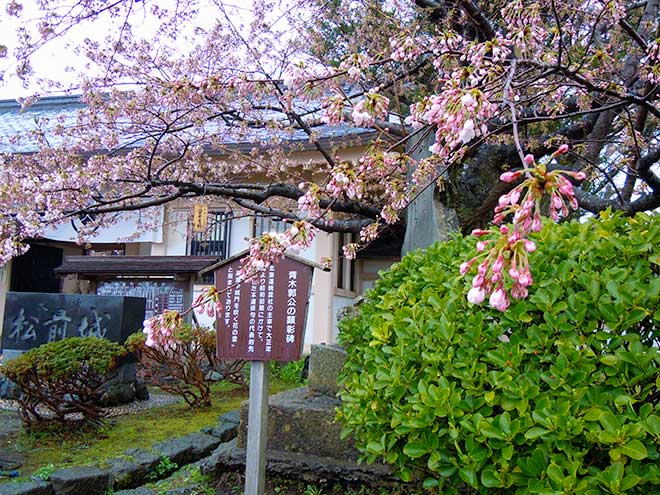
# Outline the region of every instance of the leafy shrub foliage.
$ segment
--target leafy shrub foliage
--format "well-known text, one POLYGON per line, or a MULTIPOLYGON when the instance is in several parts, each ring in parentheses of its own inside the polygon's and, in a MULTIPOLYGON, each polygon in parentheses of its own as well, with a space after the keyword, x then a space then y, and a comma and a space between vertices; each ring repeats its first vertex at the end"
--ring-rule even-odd
POLYGON ((305 366, 306 362, 306 358, 303 358, 297 361, 282 363, 275 361, 270 361, 270 372, 272 377, 278 379, 287 384, 304 385, 307 379, 305 366))
POLYGON ((211 383, 207 376, 208 371, 213 370, 219 371, 226 380, 243 384, 243 373, 244 361, 219 361, 216 357, 216 332, 187 324, 180 324, 173 331, 171 337, 157 345, 147 345, 147 335, 141 332, 131 335, 126 344, 129 349, 136 354, 142 366, 142 375, 145 380, 156 385, 166 392, 179 395, 192 407, 211 405, 211 383))
POLYGON ((441 494, 468 491, 493 494, 516 493, 644 494, 660 492, 660 385, 658 344, 660 340, 660 216, 639 215, 630 219, 606 213, 600 221, 547 226, 540 234, 539 250, 530 256, 535 284, 529 299, 514 302, 504 314, 483 306, 470 306, 465 297, 470 282, 459 275, 459 264, 469 257, 475 240, 462 237, 407 256, 383 278, 368 295, 357 316, 342 321, 340 338, 350 355, 343 375, 343 405, 338 414, 369 462, 379 458, 397 466, 404 480, 421 471, 426 487, 438 487, 441 494))
POLYGON ((18 399, 21 415, 26 424, 42 423, 54 419, 59 422, 67 421, 69 414, 80 413, 85 420, 96 420, 102 416, 103 410, 99 405, 99 401, 104 391, 103 386, 111 376, 119 358, 126 352, 123 346, 107 340, 95 337, 75 337, 45 344, 30 350, 0 367, 0 372, 18 385, 20 392, 18 399))

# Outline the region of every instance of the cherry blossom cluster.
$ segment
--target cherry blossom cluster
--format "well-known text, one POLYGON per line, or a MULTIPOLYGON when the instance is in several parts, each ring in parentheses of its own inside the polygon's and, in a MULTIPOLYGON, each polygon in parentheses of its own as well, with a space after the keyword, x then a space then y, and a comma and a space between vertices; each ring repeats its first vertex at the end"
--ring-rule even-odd
POLYGON ((508 31, 506 36, 520 52, 522 56, 531 57, 535 57, 541 55, 543 51, 543 45, 547 37, 547 33, 542 19, 540 15, 539 5, 535 3, 524 5, 522 0, 514 0, 506 5, 501 12, 502 16, 507 23, 508 31))
POLYGON ((512 279, 510 294, 515 299, 527 298, 528 288, 533 282, 526 253, 535 251, 536 247, 533 241, 523 238, 520 230, 515 229, 511 230, 507 225, 486 230, 477 229, 471 234, 481 237, 493 234, 493 239, 478 240, 476 248, 478 252, 486 252, 485 258, 481 260, 479 256, 473 258, 469 261, 462 264, 460 270, 462 275, 466 274, 478 260, 477 273, 472 280, 472 286, 467 295, 468 301, 474 304, 481 304, 489 294, 489 304, 500 311, 505 311, 510 303, 504 284, 506 273, 512 279))
POLYGON ((370 90, 365 96, 366 97, 355 104, 351 116, 354 124, 359 127, 369 127, 374 125, 378 119, 383 119, 387 117, 390 99, 378 93, 374 90, 370 90))
POLYGON ((423 43, 420 39, 404 35, 405 36, 394 37, 390 38, 390 56, 394 61, 401 62, 414 60, 423 53, 423 43))
POLYGON ((238 280, 243 281, 251 279, 257 274, 264 271, 270 266, 283 258, 286 251, 297 253, 310 247, 315 236, 317 229, 305 221, 295 221, 284 233, 265 233, 258 237, 251 239, 249 243, 249 254, 242 260, 241 268, 238 275, 238 280))
POLYGON ((648 45, 645 57, 641 60, 641 70, 640 70, 642 77, 651 83, 656 84, 660 83, 660 45, 656 39, 650 43, 648 45))
POLYGON ((220 300, 219 293, 215 286, 212 286, 203 288, 198 296, 193 303, 192 306, 198 314, 206 314, 209 318, 216 318, 220 316, 223 306, 220 300))
MULTIPOLYGON (((481 304, 489 295, 489 305, 500 311, 505 311, 510 305, 509 296, 516 300, 527 297, 529 287, 533 282, 527 254, 536 251, 536 244, 528 238, 530 234, 541 230, 541 214, 542 200, 550 196, 549 214, 556 222, 561 216, 566 217, 569 212, 568 208, 577 209, 577 204, 571 182, 565 176, 582 181, 585 177, 585 173, 560 170, 547 171, 545 163, 537 164, 533 155, 529 154, 523 158, 524 169, 505 172, 499 177, 503 182, 512 183, 524 177, 522 182, 500 198, 493 221, 495 225, 489 229, 475 229, 472 234, 480 239, 476 244, 476 249, 479 254, 461 265, 460 272, 464 276, 477 264, 477 274, 473 277, 472 286, 467 295, 468 301, 474 304, 481 304), (505 220, 511 218, 511 225, 502 225, 505 220)), ((567 145, 563 145, 551 155, 551 160, 569 151, 567 145)))
POLYGON ((332 75, 333 69, 317 62, 313 60, 303 61, 305 60, 299 60, 288 65, 285 70, 283 80, 284 84, 288 89, 293 91, 301 89, 308 85, 309 81, 321 77, 328 77, 332 75))
POLYGON ((444 92, 426 98, 422 101, 411 106, 411 115, 407 121, 416 126, 427 124, 432 124, 436 126, 436 142, 430 147, 430 151, 441 156, 449 156, 450 152, 460 145, 469 143, 477 136, 487 132, 486 123, 488 119, 492 117, 497 108, 495 104, 488 101, 483 93, 478 89, 464 90, 455 84, 445 88, 444 92))
POLYGON ((310 217, 318 217, 321 215, 320 202, 320 197, 321 189, 316 183, 305 183, 303 182, 299 184, 299 189, 303 190, 307 189, 303 195, 298 198, 298 207, 300 211, 305 213, 310 217))
POLYGON ((345 97, 341 94, 337 94, 326 98, 323 102, 323 113, 321 119, 324 122, 328 124, 335 125, 344 121, 345 97))
POLYGON ((363 53, 355 53, 345 58, 341 63, 339 67, 340 70, 346 71, 349 81, 354 82, 358 81, 362 76, 364 72, 369 66, 371 62, 370 58, 363 53))
POLYGON ((363 228, 361 230, 359 234, 361 242, 365 243, 369 243, 376 239, 379 233, 380 226, 379 222, 374 222, 363 228))
POLYGON ((327 192, 334 197, 339 197, 344 193, 351 199, 358 199, 362 197, 364 191, 363 176, 356 171, 352 164, 345 162, 335 167, 330 173, 330 180, 326 187, 327 192))
POLYGON ((178 311, 172 310, 168 310, 161 314, 145 320, 144 325, 144 332, 146 335, 145 345, 152 347, 165 347, 171 342, 174 332, 183 323, 183 317, 178 311))
POLYGON ((358 250, 360 246, 358 243, 350 243, 343 246, 342 245, 342 250, 343 254, 346 259, 351 260, 355 259, 358 250))

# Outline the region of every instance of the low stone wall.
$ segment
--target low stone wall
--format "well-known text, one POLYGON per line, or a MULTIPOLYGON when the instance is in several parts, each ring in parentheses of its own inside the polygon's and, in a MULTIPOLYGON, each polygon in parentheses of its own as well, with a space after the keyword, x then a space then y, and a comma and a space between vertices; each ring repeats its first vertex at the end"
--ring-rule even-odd
POLYGON ((140 495, 142 493, 150 494, 154 492, 139 487, 147 482, 154 481, 154 469, 164 457, 177 464, 181 467, 208 457, 221 443, 230 441, 238 435, 239 415, 237 411, 220 415, 217 425, 192 434, 155 444, 150 451, 139 449, 130 449, 125 452, 125 456, 108 460, 96 466, 74 467, 57 470, 50 475, 47 481, 35 480, 24 482, 9 482, 0 484, 0 495, 105 495, 111 490, 115 495, 128 494, 140 495))

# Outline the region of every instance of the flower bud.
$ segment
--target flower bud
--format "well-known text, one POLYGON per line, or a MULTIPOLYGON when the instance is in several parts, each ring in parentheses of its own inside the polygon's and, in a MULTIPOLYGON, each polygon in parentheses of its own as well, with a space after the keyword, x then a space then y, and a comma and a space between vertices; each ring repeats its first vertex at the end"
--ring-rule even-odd
POLYGON ((490 295, 489 302, 490 306, 498 310, 503 312, 507 309, 509 305, 509 301, 507 296, 503 289, 499 287, 490 295))
POLYGON ((485 299, 485 292, 482 287, 473 287, 468 291, 467 298, 468 302, 475 304, 481 304, 485 299))
POLYGON ((516 180, 521 176, 522 172, 522 171, 509 171, 502 173, 500 176, 500 180, 508 183, 512 182, 516 180))
POLYGON ((556 157, 566 153, 569 149, 569 145, 567 144, 563 144, 550 156, 555 157, 556 157))

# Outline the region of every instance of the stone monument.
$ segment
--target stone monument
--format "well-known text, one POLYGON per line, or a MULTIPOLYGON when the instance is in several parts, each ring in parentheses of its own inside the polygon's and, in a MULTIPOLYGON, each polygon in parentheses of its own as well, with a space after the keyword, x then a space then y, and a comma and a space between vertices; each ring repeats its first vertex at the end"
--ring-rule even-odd
MULTIPOLYGON (((5 361, 12 359, 28 350, 46 343, 70 337, 82 337, 95 336, 123 344, 129 335, 142 329, 145 313, 145 299, 132 297, 72 294, 9 292, 6 299, 0 353, 5 361)), ((149 398, 146 388, 136 377, 136 360, 128 358, 122 363, 116 376, 106 384, 106 392, 102 399, 102 405, 109 406, 131 401, 137 398, 149 398)), ((0 376, 0 398, 11 398, 16 391, 12 383, 0 376)))

